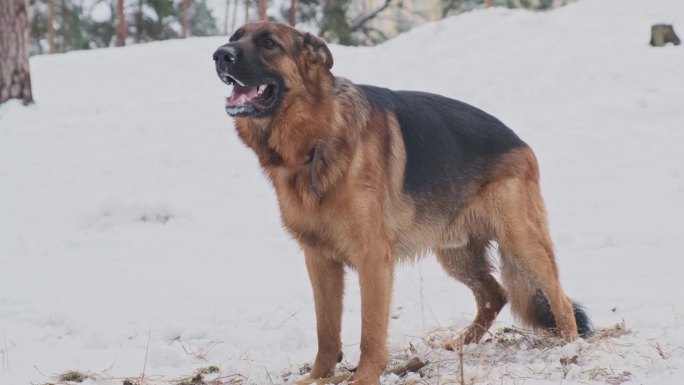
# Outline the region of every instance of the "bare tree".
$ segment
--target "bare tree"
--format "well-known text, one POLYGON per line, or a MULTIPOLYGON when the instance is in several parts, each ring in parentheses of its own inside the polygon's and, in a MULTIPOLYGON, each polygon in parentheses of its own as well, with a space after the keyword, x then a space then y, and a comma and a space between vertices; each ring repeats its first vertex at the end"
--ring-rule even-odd
POLYGON ((291 0, 291 6, 289 10, 289 24, 294 27, 296 25, 297 13, 296 9, 297 7, 297 0, 291 0))
POLYGON ((21 99, 25 105, 33 102, 29 68, 30 26, 27 11, 27 0, 0 0, 0 104, 12 99, 21 99))
POLYGON ((117 0, 117 23, 116 46, 120 47, 121 46, 125 46, 126 42, 127 34, 127 26, 125 17, 124 12, 124 0, 117 0))
POLYGON ((56 4, 55 0, 48 0, 48 11, 47 30, 49 49, 49 53, 57 53, 57 48, 55 42, 55 30, 54 26, 55 18, 55 10, 56 4))
POLYGON ((259 18, 260 21, 266 21, 267 19, 267 0, 259 0, 258 6, 259 18))
POLYGON ((351 22, 350 27, 353 30, 357 30, 363 27, 363 25, 377 16, 389 6, 392 0, 385 0, 384 3, 373 10, 364 13, 360 15, 351 22))

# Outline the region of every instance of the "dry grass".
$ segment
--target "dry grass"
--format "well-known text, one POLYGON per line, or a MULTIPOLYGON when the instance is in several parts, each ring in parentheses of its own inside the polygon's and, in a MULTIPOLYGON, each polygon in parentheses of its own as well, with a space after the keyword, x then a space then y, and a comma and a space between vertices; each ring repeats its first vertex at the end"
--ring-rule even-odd
MULTIPOLYGON (((453 340, 458 334, 457 330, 441 329, 415 340, 406 347, 392 352, 383 383, 395 385, 469 385, 502 383, 516 385, 539 380, 561 383, 601 383, 611 385, 620 385, 640 379, 637 374, 652 367, 654 359, 662 361, 661 365, 668 365, 671 357, 684 356, 684 349, 669 345, 666 341, 640 338, 622 322, 605 328, 599 328, 593 337, 567 344, 556 336, 515 327, 506 327, 493 331, 482 343, 468 345, 456 352, 442 349, 443 342, 453 340)), ((146 376, 117 379, 121 385, 252 385, 256 383, 241 374, 225 374, 219 366, 206 366, 197 369, 189 375, 170 380, 159 377, 146 376)), ((311 368, 307 363, 300 367, 274 375, 269 373, 270 382, 276 384, 306 384, 305 378, 311 368)), ((60 375, 54 385, 72 385, 86 379, 99 380, 114 380, 105 373, 97 375, 75 371, 69 371, 60 375)), ((353 374, 354 368, 342 362, 338 367, 334 377, 309 384, 333 383, 342 385, 353 374)))
POLYGON ((165 379, 161 376, 140 375, 140 376, 120 378, 111 376, 108 372, 103 372, 98 374, 72 370, 67 371, 56 376, 54 381, 43 383, 40 385, 72 385, 84 382, 86 380, 91 380, 95 382, 102 381, 109 383, 113 381, 122 385, 254 385, 248 378, 240 374, 229 374, 223 373, 220 367, 213 365, 205 367, 201 367, 196 370, 190 375, 170 380, 165 379))
POLYGON ((627 328, 624 321, 616 324, 611 327, 597 329, 595 335, 588 340, 593 341, 606 339, 613 338, 619 338, 633 333, 633 331, 627 328))
MULTIPOLYGON (((442 348, 446 342, 454 340, 459 332, 455 330, 441 329, 429 334, 403 351, 394 352, 393 357, 400 360, 408 354, 416 354, 429 360, 430 364, 419 370, 412 376, 394 381, 395 385, 409 385, 417 383, 433 385, 455 384, 460 385, 501 383, 514 384, 523 384, 531 380, 547 380, 555 382, 574 380, 582 382, 598 381, 612 385, 619 385, 632 379, 634 374, 627 370, 612 368, 610 361, 623 359, 625 355, 630 353, 631 341, 623 341, 634 334, 622 322, 606 328, 597 329, 594 337, 569 344, 552 334, 512 326, 501 328, 489 334, 480 344, 467 346, 456 352, 448 351, 442 348)), ((662 358, 668 354, 656 344, 656 349, 662 358)))
POLYGON ((74 370, 69 370, 59 374, 56 376, 57 384, 80 383, 84 381, 89 378, 93 378, 92 374, 80 371, 74 370))

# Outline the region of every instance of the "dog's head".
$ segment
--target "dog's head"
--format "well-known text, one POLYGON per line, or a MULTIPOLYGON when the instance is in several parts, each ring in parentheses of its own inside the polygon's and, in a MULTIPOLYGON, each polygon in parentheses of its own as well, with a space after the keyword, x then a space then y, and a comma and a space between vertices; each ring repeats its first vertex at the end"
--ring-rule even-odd
POLYGON ((287 100, 303 92, 312 93, 310 85, 320 82, 320 75, 329 77, 333 62, 331 53, 323 40, 307 33, 303 33, 284 24, 262 22, 246 24, 238 29, 230 38, 229 42, 216 50, 213 55, 218 76, 225 83, 233 86, 232 92, 226 99, 225 109, 230 116, 255 118, 274 116, 287 100))

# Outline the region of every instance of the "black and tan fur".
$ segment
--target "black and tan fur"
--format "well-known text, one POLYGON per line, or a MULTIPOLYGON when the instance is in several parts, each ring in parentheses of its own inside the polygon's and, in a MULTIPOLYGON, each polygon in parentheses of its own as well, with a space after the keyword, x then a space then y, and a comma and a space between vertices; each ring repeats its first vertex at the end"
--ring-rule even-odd
POLYGON ((280 24, 256 23, 242 26, 227 45, 220 47, 214 56, 219 75, 266 73, 263 77, 282 85, 277 102, 268 112, 260 111, 234 117, 237 131, 244 143, 255 151, 264 170, 275 188, 285 227, 303 248, 314 295, 318 334, 318 352, 310 374, 313 379, 333 374, 342 347, 340 336, 345 268, 353 268, 359 275, 362 303, 361 359, 353 378, 355 384, 377 384, 387 361, 386 342, 394 264, 433 252, 447 273, 473 290, 477 305, 476 318, 455 343, 476 343, 482 338, 505 303, 510 303, 514 314, 527 325, 552 330, 569 341, 592 333, 587 315, 566 296, 560 284, 540 189, 537 161, 531 149, 499 120, 465 103, 429 93, 398 91, 356 84, 331 74, 332 55, 322 40, 280 24), (496 241, 501 259, 502 286, 493 276, 487 249, 496 241), (227 47, 240 55, 224 57, 227 47))

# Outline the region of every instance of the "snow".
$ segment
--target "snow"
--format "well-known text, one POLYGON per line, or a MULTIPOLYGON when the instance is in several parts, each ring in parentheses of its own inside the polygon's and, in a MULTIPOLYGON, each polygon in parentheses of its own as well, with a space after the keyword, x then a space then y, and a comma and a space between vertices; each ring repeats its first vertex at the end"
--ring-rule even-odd
MULTIPOLYGON (((314 310, 301 252, 281 227, 274 192, 259 169, 254 155, 240 142, 222 108, 227 89, 215 76, 211 54, 226 38, 192 39, 31 58, 31 66, 36 104, 26 108, 14 102, 0 106, 0 385, 54 382, 56 374, 77 369, 94 375, 86 383, 108 385, 145 373, 146 383, 164 383, 211 364, 219 366, 223 374, 241 373, 251 384, 282 383, 282 373, 295 372, 314 357, 316 347, 314 310)), ((332 47, 336 75, 397 89, 421 89, 459 98, 493 113, 517 131, 537 151, 563 286, 587 311, 598 328, 611 328, 624 320, 629 333, 559 346, 539 347, 538 337, 513 338, 514 332, 497 334, 495 342, 467 346, 464 353, 466 383, 601 383, 680 384, 684 375, 683 279, 684 144, 684 52, 681 47, 648 47, 650 24, 667 22, 684 31, 684 3, 677 0, 584 0, 545 14, 489 8, 424 26, 374 48, 332 47), (577 355, 576 363, 559 361, 577 355)), ((431 347, 466 326, 474 315, 474 300, 465 286, 450 280, 431 258, 397 270, 389 344, 395 360, 413 349, 431 362, 429 384, 460 381, 458 354, 431 347)), ((360 332, 360 304, 355 274, 349 273, 343 332, 345 366, 357 363, 360 332)), ((506 307, 491 332, 514 324, 506 307)), ((383 384, 403 384, 419 380, 415 374, 408 378, 385 376, 383 384)))

